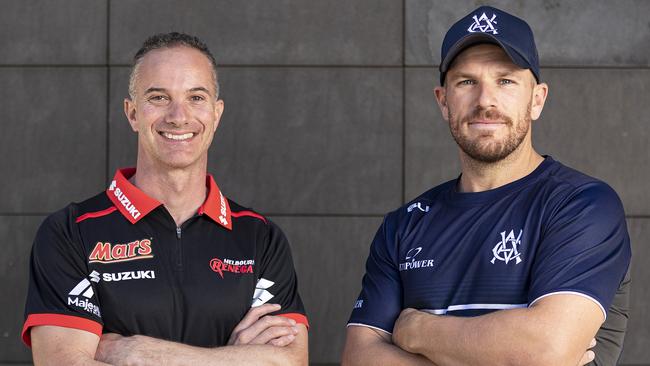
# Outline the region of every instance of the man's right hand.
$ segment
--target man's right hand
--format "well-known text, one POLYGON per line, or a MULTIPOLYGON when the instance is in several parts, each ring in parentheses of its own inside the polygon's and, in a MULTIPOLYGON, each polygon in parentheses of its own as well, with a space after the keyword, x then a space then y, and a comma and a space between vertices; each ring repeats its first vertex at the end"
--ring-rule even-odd
POLYGON ((261 344, 266 344, 283 347, 291 344, 295 339, 298 329, 294 320, 286 317, 280 316, 266 315, 281 309, 280 304, 265 304, 260 306, 251 308, 244 317, 234 329, 227 344, 230 345, 261 344))

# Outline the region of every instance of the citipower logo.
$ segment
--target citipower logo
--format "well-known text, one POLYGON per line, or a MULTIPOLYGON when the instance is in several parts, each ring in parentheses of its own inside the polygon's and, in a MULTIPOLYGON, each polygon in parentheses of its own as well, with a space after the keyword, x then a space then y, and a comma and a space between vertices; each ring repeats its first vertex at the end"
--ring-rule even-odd
POLYGON ((416 256, 422 251, 422 247, 415 247, 417 248, 412 248, 407 252, 403 262, 399 264, 399 271, 405 271, 424 268, 429 268, 434 266, 434 259, 426 259, 416 260, 416 256))

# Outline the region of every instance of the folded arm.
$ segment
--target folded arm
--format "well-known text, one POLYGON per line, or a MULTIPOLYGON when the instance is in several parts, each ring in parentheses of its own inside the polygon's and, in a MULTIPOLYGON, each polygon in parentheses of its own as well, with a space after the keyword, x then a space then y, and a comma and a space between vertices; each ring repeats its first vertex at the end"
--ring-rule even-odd
POLYGON ((211 365, 253 364, 266 365, 306 365, 308 361, 308 336, 306 326, 286 317, 266 315, 280 309, 280 305, 266 304, 251 309, 233 331, 227 346, 210 348, 196 347, 139 335, 125 337, 115 334, 104 334, 101 338, 95 334, 82 330, 57 326, 37 326, 31 329, 32 349, 35 365, 151 365, 188 365, 192 364, 211 365))
POLYGON ((437 316, 411 309, 404 310, 396 322, 393 334, 393 342, 406 351, 423 355, 437 364, 452 365, 566 365, 573 366, 585 363, 591 355, 586 353, 591 341, 604 320, 604 316, 600 307, 593 300, 574 294, 555 294, 541 299, 528 308, 504 310, 476 317, 437 316))
POLYGON ((389 333, 362 326, 348 326, 346 340, 342 358, 342 365, 346 366, 351 365, 377 365, 379 360, 381 364, 392 365, 414 365, 430 366, 434 365, 431 361, 421 355, 410 353, 400 348, 393 344, 389 333))
POLYGON ((307 331, 305 325, 299 324, 297 333, 293 342, 287 346, 281 347, 265 344, 228 345, 223 347, 211 348, 196 347, 178 343, 142 336, 123 337, 113 334, 103 336, 97 357, 111 364, 119 365, 225 365, 246 364, 269 365, 307 365, 307 331))

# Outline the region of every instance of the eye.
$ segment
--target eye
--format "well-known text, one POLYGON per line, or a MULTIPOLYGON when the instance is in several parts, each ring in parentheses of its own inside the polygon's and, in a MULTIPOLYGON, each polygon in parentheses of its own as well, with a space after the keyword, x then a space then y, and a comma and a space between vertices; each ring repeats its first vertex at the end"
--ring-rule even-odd
POLYGON ((509 79, 500 79, 499 82, 499 84, 503 85, 514 84, 515 82, 513 80, 509 79))
POLYGON ((155 103, 160 103, 164 102, 169 99, 164 95, 152 95, 148 97, 147 100, 148 101, 155 103))
POLYGON ((472 85, 476 84, 476 81, 471 79, 464 79, 466 80, 462 80, 457 84, 462 85, 472 85))
POLYGON ((204 96, 200 95, 193 95, 189 97, 192 102, 200 102, 205 100, 206 98, 204 96))

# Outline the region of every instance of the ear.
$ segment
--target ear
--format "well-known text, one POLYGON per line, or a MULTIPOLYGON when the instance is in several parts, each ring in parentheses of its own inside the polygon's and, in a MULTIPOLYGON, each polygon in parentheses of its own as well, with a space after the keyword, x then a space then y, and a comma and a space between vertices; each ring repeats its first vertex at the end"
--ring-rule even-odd
POLYGON ((546 99, 548 95, 548 85, 545 83, 542 83, 534 85, 533 90, 531 110, 531 120, 537 120, 540 116, 544 107, 546 99))
POLYGON ((125 98, 124 101, 124 112, 131 127, 134 132, 138 132, 137 126, 136 113, 136 105, 134 101, 133 101, 129 98, 125 98))
POLYGON ((447 103, 446 90, 443 86, 438 86, 434 88, 434 92, 437 102, 442 114, 443 120, 444 118, 447 122, 448 120, 448 107, 447 103))
POLYGON ((214 109, 214 113, 215 121, 213 129, 213 133, 217 131, 216 130, 219 124, 222 115, 224 110, 224 104, 223 100, 220 99, 215 102, 214 109))

